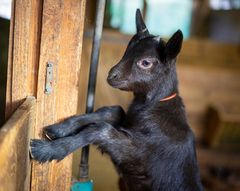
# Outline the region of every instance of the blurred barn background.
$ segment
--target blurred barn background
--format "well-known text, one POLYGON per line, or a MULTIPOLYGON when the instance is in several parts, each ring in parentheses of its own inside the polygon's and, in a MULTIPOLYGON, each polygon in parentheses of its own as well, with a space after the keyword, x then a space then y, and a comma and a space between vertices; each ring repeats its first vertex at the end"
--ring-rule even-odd
MULTIPOLYGON (((197 138, 198 147, 203 179, 205 186, 211 190, 240 190, 240 163, 235 155, 240 155, 240 38, 240 1, 222 0, 148 0, 135 0, 131 1, 123 0, 109 0, 106 7, 104 28, 101 48, 100 59, 97 81, 96 98, 95 109, 105 105, 113 105, 117 104, 122 105, 126 110, 132 98, 132 94, 111 88, 106 82, 106 77, 110 68, 120 60, 124 52, 128 42, 135 30, 135 8, 140 7, 144 13, 145 21, 150 32, 167 39, 171 35, 179 28, 183 31, 185 38, 182 50, 178 59, 178 63, 177 67, 179 78, 180 90, 180 94, 184 99, 188 116, 189 122, 197 138)), ((96 190, 117 190, 117 175, 109 159, 91 147, 90 162, 90 176, 94 179, 96 190)), ((82 64, 87 66, 90 61, 92 29, 93 25, 95 5, 93 1, 88 1, 86 10, 85 31, 83 46, 82 64)), ((79 103, 79 112, 84 114, 86 96, 80 92, 85 91, 87 86, 88 67, 82 67, 80 76, 79 103)), ((79 156, 75 153, 73 169, 74 175, 77 175, 79 156)))
MULTIPOLYGON (((132 94, 111 88, 106 82, 107 74, 110 68, 120 60, 129 40, 135 31, 135 11, 137 7, 141 9, 150 32, 167 39, 178 29, 182 30, 185 38, 181 52, 178 58, 177 66, 180 88, 180 94, 184 99, 189 121, 197 140, 197 149, 202 179, 206 190, 217 191, 240 191, 240 0, 130 0, 108 0, 106 5, 104 27, 101 48, 100 59, 97 82, 95 109, 105 105, 122 105, 126 110, 132 98, 132 94)), ((95 14, 96 2, 88 0, 86 6, 85 24, 82 55, 82 63, 80 72, 78 113, 85 113, 86 92, 87 88, 94 18, 95 14)), ((94 191, 109 190, 113 191, 118 190, 118 179, 114 168, 109 158, 91 147, 90 154, 90 176, 95 182, 94 191)), ((0 21, 0 65, 0 115, 4 115, 5 93, 9 20, 2 17, 0 21)), ((74 154, 73 165, 73 176, 78 177, 80 151, 74 154)))

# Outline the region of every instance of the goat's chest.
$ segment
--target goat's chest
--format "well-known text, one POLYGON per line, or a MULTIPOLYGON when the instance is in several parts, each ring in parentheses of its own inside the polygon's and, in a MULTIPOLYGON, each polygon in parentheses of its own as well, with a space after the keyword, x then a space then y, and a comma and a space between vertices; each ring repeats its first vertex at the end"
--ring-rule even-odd
POLYGON ((150 115, 149 110, 146 106, 142 105, 131 105, 129 108, 129 109, 126 116, 125 125, 128 126, 133 126, 138 125, 136 126, 141 126, 142 120, 145 118, 150 115))

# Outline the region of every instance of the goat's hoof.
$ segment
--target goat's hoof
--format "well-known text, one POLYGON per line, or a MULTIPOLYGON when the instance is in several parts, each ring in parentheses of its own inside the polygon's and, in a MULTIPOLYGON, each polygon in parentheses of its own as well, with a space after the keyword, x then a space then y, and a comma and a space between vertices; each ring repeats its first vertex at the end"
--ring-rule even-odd
POLYGON ((65 136, 63 135, 59 132, 59 128, 57 126, 53 125, 49 126, 43 129, 43 134, 47 139, 52 140, 63 137, 65 136))
POLYGON ((51 146, 49 141, 46 141, 34 139, 30 141, 30 152, 31 158, 40 162, 41 163, 42 163, 53 160, 52 156, 54 152, 53 148, 51 146))

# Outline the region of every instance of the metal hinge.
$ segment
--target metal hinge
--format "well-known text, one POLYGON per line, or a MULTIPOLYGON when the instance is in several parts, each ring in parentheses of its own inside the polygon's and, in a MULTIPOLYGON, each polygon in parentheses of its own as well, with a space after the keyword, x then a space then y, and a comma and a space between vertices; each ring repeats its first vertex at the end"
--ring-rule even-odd
POLYGON ((53 63, 49 61, 46 66, 46 74, 45 89, 45 94, 51 94, 53 90, 53 63))

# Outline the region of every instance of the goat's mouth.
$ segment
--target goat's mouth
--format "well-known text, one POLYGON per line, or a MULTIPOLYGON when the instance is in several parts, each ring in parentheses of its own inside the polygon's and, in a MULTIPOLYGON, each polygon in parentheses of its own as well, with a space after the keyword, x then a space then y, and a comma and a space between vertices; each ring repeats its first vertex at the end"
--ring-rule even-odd
POLYGON ((107 79, 107 81, 109 84, 110 85, 115 88, 121 89, 122 90, 126 90, 128 86, 127 85, 127 80, 111 80, 107 79))

